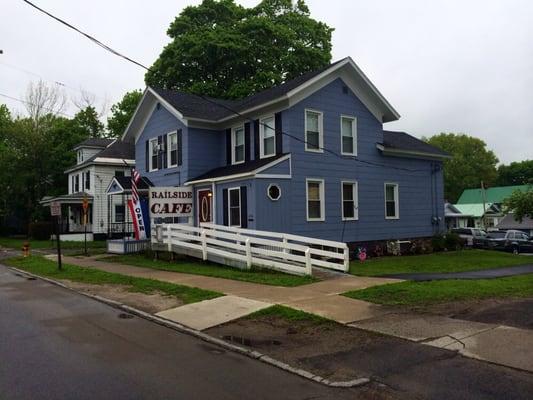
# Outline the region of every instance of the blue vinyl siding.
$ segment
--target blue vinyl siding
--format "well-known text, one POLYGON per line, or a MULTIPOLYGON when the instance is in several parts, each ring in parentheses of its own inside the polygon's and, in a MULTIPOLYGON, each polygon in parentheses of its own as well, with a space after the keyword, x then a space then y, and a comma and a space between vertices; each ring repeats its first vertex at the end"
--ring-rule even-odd
POLYGON ((282 161, 275 165, 260 172, 259 174, 262 175, 270 175, 274 174, 279 175, 289 175, 291 171, 290 170, 290 162, 287 158, 287 160, 282 161))

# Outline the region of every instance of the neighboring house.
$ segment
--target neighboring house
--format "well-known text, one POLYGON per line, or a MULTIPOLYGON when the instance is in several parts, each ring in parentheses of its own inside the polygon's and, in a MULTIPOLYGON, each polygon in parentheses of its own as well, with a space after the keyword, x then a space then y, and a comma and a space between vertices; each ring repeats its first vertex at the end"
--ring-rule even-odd
POLYGON ((444 209, 445 225, 447 230, 454 228, 460 228, 467 227, 474 224, 473 219, 473 215, 464 214, 454 205, 450 203, 446 202, 444 209))
POLYGON ((68 193, 54 198, 42 199, 41 204, 48 205, 53 201, 59 201, 62 205, 62 213, 61 226, 62 240, 83 240, 84 236, 83 213, 82 201, 86 198, 89 204, 87 232, 89 232, 89 240, 96 239, 105 239, 115 223, 117 231, 121 229, 127 215, 122 199, 118 198, 111 201, 105 193, 114 176, 129 176, 131 169, 135 164, 135 149, 131 144, 118 140, 99 138, 90 138, 79 144, 73 149, 77 156, 77 164, 64 172, 68 175, 68 193))
POLYGON ((500 227, 499 223, 505 215, 503 205, 504 200, 510 196, 515 190, 525 191, 533 187, 532 185, 519 185, 515 186, 511 186, 493 187, 485 189, 477 188, 464 190, 458 201, 454 206, 463 215, 450 217, 451 224, 458 223, 458 227, 466 227, 487 228, 500 227))
POLYGON ((383 123, 397 120, 399 115, 349 57, 320 70, 309 73, 283 84, 240 100, 219 100, 168 90, 148 87, 123 136, 123 140, 135 144, 136 168, 156 186, 193 186, 195 216, 190 223, 210 222, 239 227, 296 234, 339 241, 351 242, 428 237, 444 229, 442 161, 448 154, 405 133, 383 130, 383 123))
POLYGON ((497 226, 497 228, 507 230, 519 230, 524 232, 533 238, 533 218, 525 216, 521 222, 517 221, 513 213, 510 213, 503 217, 497 226))

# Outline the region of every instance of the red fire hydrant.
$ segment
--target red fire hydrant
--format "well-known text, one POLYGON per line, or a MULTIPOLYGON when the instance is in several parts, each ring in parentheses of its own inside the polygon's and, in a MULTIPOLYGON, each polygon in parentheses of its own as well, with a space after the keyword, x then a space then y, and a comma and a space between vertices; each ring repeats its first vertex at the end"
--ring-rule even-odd
POLYGON ((24 257, 28 257, 30 254, 30 246, 29 242, 24 242, 22 247, 23 255, 24 257))

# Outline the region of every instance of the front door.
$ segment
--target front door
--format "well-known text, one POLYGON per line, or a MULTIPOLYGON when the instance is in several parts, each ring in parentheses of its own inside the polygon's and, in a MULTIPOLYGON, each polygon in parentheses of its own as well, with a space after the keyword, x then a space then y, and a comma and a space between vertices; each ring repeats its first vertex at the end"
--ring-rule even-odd
POLYGON ((197 205, 198 220, 199 224, 202 223, 212 223, 212 198, 213 198, 211 189, 205 189, 203 190, 198 190, 198 207, 197 205))

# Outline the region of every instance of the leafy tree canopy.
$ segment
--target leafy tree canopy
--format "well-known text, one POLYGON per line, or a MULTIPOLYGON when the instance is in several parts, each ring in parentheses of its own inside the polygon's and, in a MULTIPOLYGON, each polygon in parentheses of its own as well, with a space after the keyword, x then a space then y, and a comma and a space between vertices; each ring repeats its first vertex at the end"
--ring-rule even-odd
POLYGON ((514 217, 517 221, 521 222, 524 217, 528 217, 533 218, 533 189, 526 191, 522 191, 518 190, 514 191, 510 197, 504 200, 504 206, 506 210, 514 213, 514 217))
POLYGON ((104 133, 104 126, 102 122, 100 122, 98 114, 93 106, 87 106, 87 107, 77 112, 72 121, 76 129, 81 132, 86 134, 87 137, 97 138, 98 137, 102 137, 104 133))
POLYGON ((138 90, 132 90, 134 91, 127 92, 120 101, 112 105, 111 110, 111 116, 107 119, 108 134, 112 137, 120 137, 124 132, 136 108, 142 97, 142 91, 138 90))
POLYGON ((486 147, 486 143, 483 140, 463 134, 447 133, 441 133, 424 140, 429 143, 451 154, 452 158, 444 161, 444 190, 445 198, 451 202, 456 202, 464 189, 478 187, 480 186, 482 180, 486 186, 494 185, 497 177, 497 171, 496 166, 498 159, 494 153, 486 147))
POLYGON ((331 62, 331 36, 333 29, 321 22, 312 19, 304 0, 299 0, 294 3, 290 0, 264 0, 255 7, 247 8, 236 4, 234 0, 204 0, 200 5, 186 7, 171 24, 167 32, 172 40, 164 49, 145 77, 147 85, 172 89, 215 97, 232 99, 244 97, 296 77, 306 72, 318 69, 331 62))
POLYGON ((508 165, 500 165, 498 168, 498 177, 497 184, 501 186, 521 185, 526 184, 533 184, 533 160, 527 160, 520 162, 513 162, 508 165))

